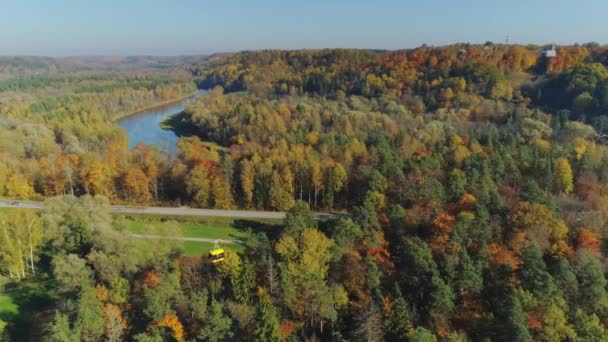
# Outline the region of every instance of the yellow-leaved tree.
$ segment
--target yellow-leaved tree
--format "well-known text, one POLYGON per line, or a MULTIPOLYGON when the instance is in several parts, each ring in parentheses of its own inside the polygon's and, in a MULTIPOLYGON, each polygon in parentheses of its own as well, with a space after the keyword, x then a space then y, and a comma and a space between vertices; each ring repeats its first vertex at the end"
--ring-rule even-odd
POLYGON ((571 166, 567 158, 562 157, 557 159, 554 165, 555 183, 556 187, 560 192, 564 193, 568 193, 572 192, 573 188, 573 172, 571 166))

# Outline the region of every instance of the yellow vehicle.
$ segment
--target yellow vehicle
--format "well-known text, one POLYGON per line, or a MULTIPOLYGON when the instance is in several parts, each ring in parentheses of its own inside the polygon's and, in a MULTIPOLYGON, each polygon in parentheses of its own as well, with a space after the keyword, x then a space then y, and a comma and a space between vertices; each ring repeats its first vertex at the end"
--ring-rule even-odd
POLYGON ((214 241, 214 247, 209 253, 209 259, 213 265, 219 263, 224 260, 224 253, 225 253, 223 249, 219 247, 217 240, 215 243, 214 241))

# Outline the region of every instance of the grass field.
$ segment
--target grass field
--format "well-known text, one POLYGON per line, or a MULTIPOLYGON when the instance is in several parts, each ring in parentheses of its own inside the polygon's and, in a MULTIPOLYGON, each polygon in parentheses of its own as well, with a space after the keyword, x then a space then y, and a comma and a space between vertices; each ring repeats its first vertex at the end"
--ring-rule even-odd
POLYGON ((0 320, 4 317, 9 317, 15 315, 17 315, 19 312, 18 306, 13 301, 11 297, 4 295, 0 295, 0 320))
MULTIPOLYGON (((280 224, 280 220, 246 220, 217 217, 192 217, 188 216, 172 217, 166 217, 158 215, 128 215, 124 217, 129 231, 133 233, 163 235, 199 238, 234 240, 245 240, 251 232, 265 231, 270 234, 276 233, 280 224)), ((186 255, 198 255, 207 253, 213 248, 213 243, 208 242, 188 241, 182 242, 186 255)), ((243 251, 243 245, 231 244, 223 246, 239 251, 243 251)))

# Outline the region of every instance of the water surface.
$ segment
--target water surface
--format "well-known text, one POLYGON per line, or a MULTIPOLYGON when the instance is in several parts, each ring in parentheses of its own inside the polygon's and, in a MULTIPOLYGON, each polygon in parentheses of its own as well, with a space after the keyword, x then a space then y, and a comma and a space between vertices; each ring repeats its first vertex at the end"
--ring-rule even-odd
POLYGON ((164 150, 174 153, 176 150, 176 145, 178 137, 173 131, 162 129, 159 124, 167 117, 182 112, 188 102, 206 93, 206 90, 199 90, 196 94, 176 102, 135 113, 118 121, 118 124, 127 132, 129 140, 129 149, 133 148, 140 142, 150 145, 155 145, 164 150))

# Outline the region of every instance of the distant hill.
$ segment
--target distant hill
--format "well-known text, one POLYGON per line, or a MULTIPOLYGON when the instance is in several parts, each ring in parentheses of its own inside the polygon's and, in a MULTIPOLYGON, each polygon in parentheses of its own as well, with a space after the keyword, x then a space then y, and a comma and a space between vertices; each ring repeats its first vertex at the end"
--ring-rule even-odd
POLYGON ((202 55, 189 55, 187 56, 76 56, 56 58, 36 56, 0 56, 0 79, 5 78, 30 76, 41 75, 52 75, 67 72, 74 72, 90 70, 107 69, 156 69, 171 68, 183 65, 194 64, 206 64, 210 56, 202 55))

